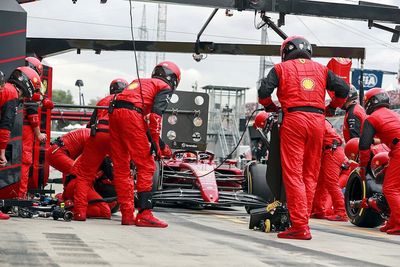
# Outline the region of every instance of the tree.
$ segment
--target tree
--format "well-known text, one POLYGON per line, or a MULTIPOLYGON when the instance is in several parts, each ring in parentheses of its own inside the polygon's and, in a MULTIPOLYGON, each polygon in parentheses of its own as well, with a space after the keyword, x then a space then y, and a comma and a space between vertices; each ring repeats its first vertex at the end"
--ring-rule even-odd
POLYGON ((59 104, 61 103, 64 104, 74 104, 74 101, 71 93, 69 90, 67 91, 56 89, 52 91, 52 101, 59 104))
MULTIPOLYGON (((58 89, 56 89, 52 91, 52 101, 58 104, 74 104, 74 101, 71 92, 58 89)), ((57 120, 52 122, 52 129, 59 131, 60 131, 65 127, 74 122, 66 120, 65 120, 57 120)))
POLYGON ((98 97, 94 99, 90 99, 89 103, 87 104, 90 106, 96 106, 96 105, 101 98, 99 97, 98 97))

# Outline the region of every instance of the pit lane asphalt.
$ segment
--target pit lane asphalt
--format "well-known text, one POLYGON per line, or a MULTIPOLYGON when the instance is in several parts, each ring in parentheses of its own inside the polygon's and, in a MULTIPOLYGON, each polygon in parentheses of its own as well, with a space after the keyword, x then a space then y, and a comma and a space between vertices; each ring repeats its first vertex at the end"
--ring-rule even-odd
POLYGON ((275 233, 264 233, 248 229, 248 216, 242 207, 219 210, 195 210, 167 207, 155 208, 155 214, 170 224, 167 229, 144 228, 133 226, 121 226, 119 214, 113 216, 111 220, 89 220, 85 222, 66 222, 43 218, 27 219, 13 217, 7 221, 0 221, 1 228, 0 237, 0 266, 241 266, 399 266, 400 236, 390 236, 375 229, 365 229, 355 227, 349 223, 318 220, 311 220, 313 239, 309 241, 287 240, 278 239, 275 233))

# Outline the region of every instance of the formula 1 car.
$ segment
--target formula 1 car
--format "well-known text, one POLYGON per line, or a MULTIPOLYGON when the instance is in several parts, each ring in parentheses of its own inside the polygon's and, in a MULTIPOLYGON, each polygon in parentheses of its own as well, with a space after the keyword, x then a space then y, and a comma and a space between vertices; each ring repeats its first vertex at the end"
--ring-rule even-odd
POLYGON ((203 152, 186 150, 178 150, 173 153, 172 158, 160 160, 158 170, 153 178, 153 201, 155 205, 163 203, 170 203, 184 205, 190 205, 203 207, 212 206, 235 206, 262 207, 267 205, 266 199, 259 196, 247 193, 248 182, 245 178, 242 170, 238 169, 233 161, 228 161, 227 163, 216 168, 214 160, 214 154, 208 151, 203 152))
POLYGON ((379 145, 371 149, 372 158, 367 169, 365 182, 360 176, 357 168, 350 175, 346 185, 345 194, 345 206, 347 214, 350 219, 351 223, 357 226, 371 228, 379 226, 389 217, 390 211, 388 204, 382 191, 382 186, 386 169, 389 161, 388 148, 379 145))

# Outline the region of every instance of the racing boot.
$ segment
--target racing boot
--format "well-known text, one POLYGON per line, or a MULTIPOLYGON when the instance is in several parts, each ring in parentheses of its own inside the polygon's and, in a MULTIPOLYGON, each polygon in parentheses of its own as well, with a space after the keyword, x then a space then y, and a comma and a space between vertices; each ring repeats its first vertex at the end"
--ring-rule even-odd
POLYGON ((136 226, 143 227, 151 227, 164 228, 168 227, 168 224, 165 222, 161 220, 160 220, 153 215, 151 210, 149 209, 143 209, 145 210, 140 210, 136 217, 136 223, 135 221, 136 226))
POLYGON ((7 220, 11 217, 9 215, 4 213, 0 211, 0 220, 7 220))
POLYGON ((306 224, 305 226, 297 227, 291 227, 289 228, 285 231, 278 233, 277 237, 279 238, 292 239, 307 240, 311 240, 312 238, 309 227, 306 224))
POLYGON ((136 226, 143 227, 152 227, 165 228, 169 225, 166 222, 162 221, 155 217, 152 213, 152 192, 138 192, 137 197, 138 195, 138 207, 139 211, 136 217, 136 223, 135 221, 136 226))
POLYGON ((312 213, 310 217, 312 218, 319 219, 326 219, 327 216, 325 212, 314 212, 316 213, 312 213))
POLYGON ((133 225, 135 224, 134 209, 135 208, 121 208, 122 219, 121 220, 121 225, 133 225))
POLYGON ((378 229, 382 232, 387 232, 388 230, 393 228, 391 223, 390 220, 389 218, 389 220, 385 222, 383 226, 378 229))
POLYGON ((345 214, 333 214, 335 215, 326 216, 326 219, 330 221, 340 221, 347 222, 348 220, 347 215, 345 214))
POLYGON ((400 227, 399 225, 395 226, 391 225, 393 226, 385 232, 388 234, 391 235, 400 235, 400 227))

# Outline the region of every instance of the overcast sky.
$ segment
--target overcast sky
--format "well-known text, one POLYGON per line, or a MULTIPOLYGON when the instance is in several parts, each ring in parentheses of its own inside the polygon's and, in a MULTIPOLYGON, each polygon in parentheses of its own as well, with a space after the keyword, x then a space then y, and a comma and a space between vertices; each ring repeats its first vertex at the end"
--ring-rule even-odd
MULTIPOLYGON (((129 2, 124 0, 109 0, 107 4, 99 4, 100 0, 78 0, 76 5, 70 0, 44 0, 22 5, 28 14, 28 36, 32 37, 130 39, 129 2)), ((344 46, 365 47, 367 53, 365 68, 397 71, 399 67, 400 53, 400 44, 390 42, 391 34, 382 30, 374 29, 369 30, 366 22, 295 16, 287 15, 286 25, 281 28, 289 35, 303 35, 313 44, 328 46, 344 46)), ((130 81, 136 78, 133 52, 104 52, 96 56, 93 51, 83 51, 80 55, 73 52, 46 58, 46 62, 54 68, 54 88, 71 90, 77 103, 78 95, 77 89, 74 85, 77 78, 84 81, 84 92, 86 101, 107 95, 109 82, 118 77, 124 78, 130 81)), ((256 92, 255 85, 258 78, 259 57, 251 56, 233 56, 209 55, 207 59, 199 63, 195 62, 190 54, 166 54, 166 59, 176 62, 183 72, 179 90, 191 90, 192 85, 197 81, 200 87, 207 85, 221 85, 251 87, 247 96, 247 102, 256 102, 256 92)), ((226 17, 221 9, 205 31, 202 41, 241 43, 259 43, 261 32, 254 28, 254 12, 234 12, 233 17, 226 17)), ((198 32, 213 9, 186 6, 168 5, 167 41, 195 41, 198 32)), ((156 40, 157 16, 157 4, 146 3, 147 25, 150 40, 156 40)), ((135 2, 133 12, 135 29, 141 25, 144 2, 135 2)), ((147 70, 149 75, 155 63, 155 53, 147 53, 147 70)), ((280 44, 282 40, 271 30, 267 30, 271 44, 280 44)), ((384 88, 394 84, 395 76, 384 76, 384 88)), ((400 0, 387 0, 380 3, 400 6, 400 0)), ((353 4, 358 1, 348 0, 344 1, 329 1, 353 4)), ((272 61, 277 64, 281 59, 272 57, 272 61)), ((359 63, 353 60, 353 66, 357 67, 359 63)), ((327 59, 317 61, 325 64, 327 59)), ((138 40, 138 30, 134 35, 138 40)))

